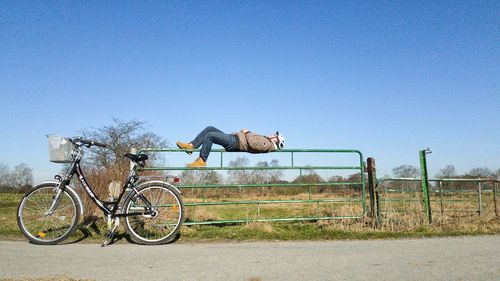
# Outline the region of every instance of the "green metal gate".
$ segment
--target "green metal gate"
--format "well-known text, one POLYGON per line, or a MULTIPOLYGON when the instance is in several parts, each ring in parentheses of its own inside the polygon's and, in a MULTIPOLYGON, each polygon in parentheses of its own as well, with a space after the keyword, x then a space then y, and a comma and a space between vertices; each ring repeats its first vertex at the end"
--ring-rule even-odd
MULTIPOLYGON (((343 149, 285 149, 265 154, 252 154, 236 152, 227 152, 221 149, 212 150, 207 168, 187 168, 182 165, 170 165, 148 166, 141 171, 142 176, 158 176, 158 172, 181 177, 181 182, 177 186, 181 189, 187 211, 186 225, 256 222, 265 221, 293 221, 316 220, 349 219, 362 218, 367 212, 365 189, 365 165, 362 154, 359 150, 343 149), (255 165, 236 166, 230 160, 236 157, 253 157, 258 160, 262 158, 272 159, 278 157, 280 161, 260 162, 255 165), (258 182, 253 181, 235 182, 235 175, 246 175, 260 175, 258 182), (183 176, 190 179, 199 177, 199 181, 185 183, 183 176), (263 176, 281 174, 282 178, 278 180, 263 176), (216 160, 216 164, 211 163, 216 160)), ((185 156, 185 150, 170 149, 141 149, 140 153, 163 155, 167 162, 174 159, 184 159, 189 162, 193 157, 185 156)))

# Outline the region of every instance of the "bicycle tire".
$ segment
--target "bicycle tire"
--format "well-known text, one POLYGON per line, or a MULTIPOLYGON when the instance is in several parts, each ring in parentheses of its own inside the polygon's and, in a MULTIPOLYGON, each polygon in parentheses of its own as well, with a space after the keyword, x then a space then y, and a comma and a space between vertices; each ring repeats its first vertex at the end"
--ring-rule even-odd
POLYGON ((76 231, 81 214, 78 204, 79 200, 74 193, 68 191, 68 186, 63 194, 60 202, 58 206, 51 215, 44 214, 50 207, 55 194, 54 192, 57 187, 57 183, 45 183, 35 186, 26 192, 18 206, 17 211, 17 223, 24 236, 31 242, 35 244, 46 245, 52 245, 57 244, 65 240, 76 231))
POLYGON ((144 196, 158 212, 155 216, 149 215, 140 215, 126 216, 125 219, 126 230, 132 240, 138 244, 151 245, 157 245, 166 243, 174 240, 179 231, 184 219, 184 207, 181 196, 175 187, 168 183, 157 181, 142 183, 137 189, 138 193, 130 193, 128 197, 124 200, 123 209, 125 214, 136 212, 142 212, 146 211, 145 203, 138 194, 144 196))

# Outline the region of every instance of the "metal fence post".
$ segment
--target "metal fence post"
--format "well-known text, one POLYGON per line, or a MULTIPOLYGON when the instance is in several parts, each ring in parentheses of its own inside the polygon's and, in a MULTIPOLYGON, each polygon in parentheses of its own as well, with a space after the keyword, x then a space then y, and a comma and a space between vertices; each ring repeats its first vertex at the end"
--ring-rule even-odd
POLYGON ((440 198, 440 202, 441 216, 445 215, 444 214, 443 197, 442 181, 440 179, 439 184, 439 188, 440 198))
POLYGON ((424 213, 428 223, 432 222, 431 208, 430 201, 430 195, 429 188, 427 171, 426 158, 426 154, 431 153, 430 149, 428 147, 427 149, 419 151, 421 171, 421 185, 423 197, 424 209, 424 213))
POLYGON ((482 214, 482 183, 480 180, 478 183, 478 189, 477 187, 478 195, 478 213, 480 217, 482 214))
POLYGON ((377 191, 375 192, 376 206, 377 204, 376 211, 376 224, 379 225, 381 224, 381 218, 380 203, 380 199, 379 192, 377 191))
POLYGON ((373 219, 373 217, 374 219, 376 214, 375 209, 375 190, 376 176, 376 172, 375 159, 371 157, 367 158, 367 163, 368 183, 368 188, 370 199, 370 208, 369 217, 373 219))
POLYGON ((498 217, 497 206, 496 192, 497 186, 498 183, 494 182, 493 185, 493 198, 494 204, 495 216, 498 217))
POLYGON ((375 193, 375 202, 376 206, 375 210, 376 214, 375 216, 376 218, 375 222, 377 226, 380 226, 382 217, 381 213, 381 209, 379 191, 378 187, 381 182, 381 180, 378 180, 375 185, 374 189, 375 193))

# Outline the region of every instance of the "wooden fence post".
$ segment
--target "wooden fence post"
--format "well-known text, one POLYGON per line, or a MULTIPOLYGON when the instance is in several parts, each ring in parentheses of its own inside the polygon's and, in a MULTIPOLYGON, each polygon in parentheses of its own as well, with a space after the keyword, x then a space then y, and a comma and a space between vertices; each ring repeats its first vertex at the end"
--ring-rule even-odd
POLYGON ((377 211, 376 213, 375 202, 375 192, 376 176, 376 172, 375 159, 371 157, 370 157, 368 159, 367 157, 367 162, 368 184, 368 188, 370 199, 370 208, 369 217, 373 219, 374 218, 376 217, 377 211))

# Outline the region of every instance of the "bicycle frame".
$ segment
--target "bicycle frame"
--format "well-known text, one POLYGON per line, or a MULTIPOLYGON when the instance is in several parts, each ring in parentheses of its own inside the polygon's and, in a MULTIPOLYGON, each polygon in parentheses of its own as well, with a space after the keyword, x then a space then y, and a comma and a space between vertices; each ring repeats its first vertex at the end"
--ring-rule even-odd
MULTIPOLYGON (((115 201, 105 201, 100 199, 94 191, 90 184, 88 182, 81 168, 79 156, 73 163, 71 168, 59 185, 60 188, 53 203, 54 208, 58 205, 60 198, 59 194, 61 194, 69 183, 72 177, 76 174, 78 179, 91 199, 105 215, 111 218, 144 215, 151 215, 155 213, 150 202, 141 194, 136 189, 134 184, 137 179, 135 166, 130 172, 126 182, 122 187, 122 189, 118 197, 115 201), (124 214, 118 212, 120 203, 123 197, 126 193, 127 188, 129 188, 142 199, 145 203, 148 210, 144 212, 132 212, 124 214)), ((47 213, 49 213, 53 208, 51 207, 47 213)), ((138 165, 135 162, 134 165, 138 165)))

